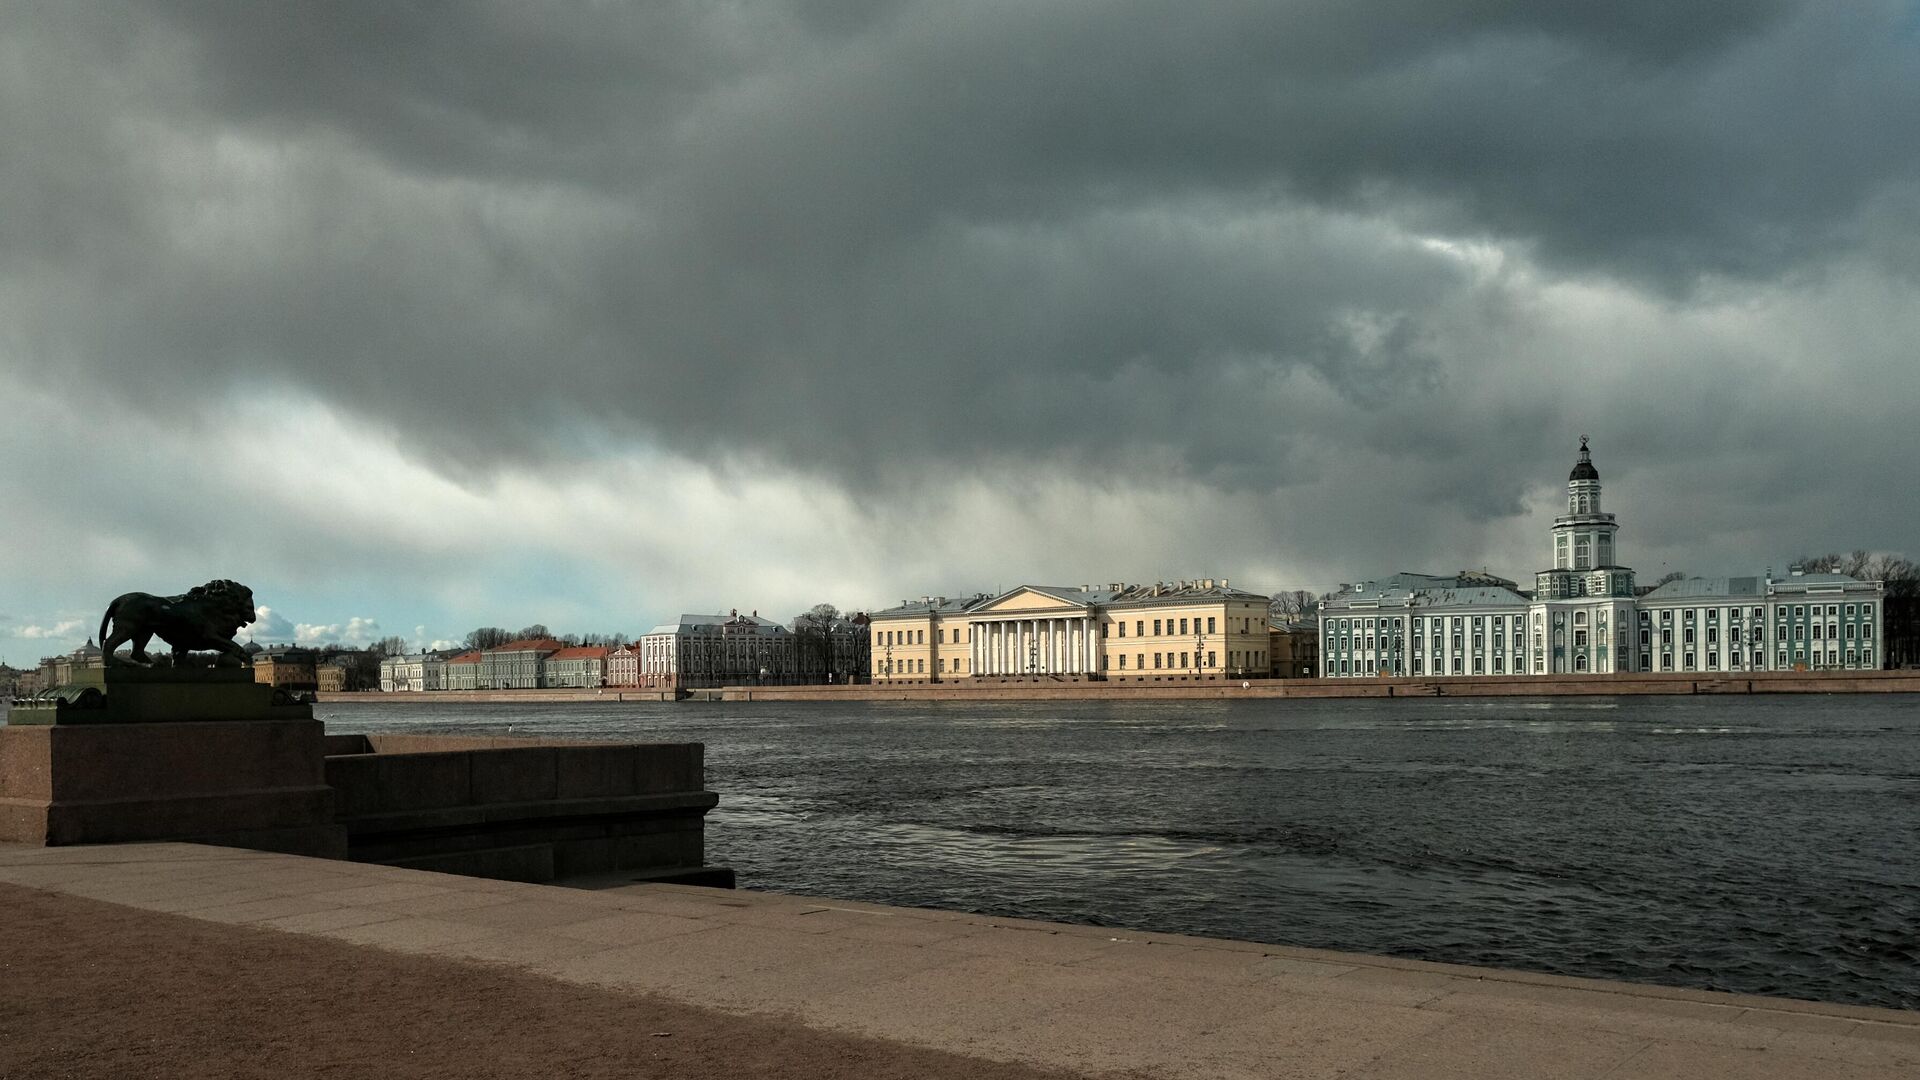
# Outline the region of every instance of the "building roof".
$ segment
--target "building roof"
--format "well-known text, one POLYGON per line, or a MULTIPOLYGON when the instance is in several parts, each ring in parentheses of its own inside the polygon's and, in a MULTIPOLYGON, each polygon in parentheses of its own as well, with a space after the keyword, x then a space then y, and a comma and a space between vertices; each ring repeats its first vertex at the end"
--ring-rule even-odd
POLYGON ((1526 605, 1530 599, 1503 579, 1475 572, 1446 576, 1401 572, 1385 578, 1360 582, 1348 586, 1330 600, 1328 604, 1399 607, 1477 607, 1526 605))
POLYGON ((577 646, 564 648, 546 657, 549 662, 565 660, 600 659, 604 661, 609 651, 605 646, 577 646))
POLYGON ((1697 598, 1759 598, 1765 596, 1765 579, 1754 576, 1736 577, 1693 577, 1678 579, 1661 585, 1640 597, 1643 602, 1697 598))
POLYGON ((1268 600, 1266 596, 1231 588, 1226 579, 1199 579, 1138 585, 1115 583, 1102 587, 1023 584, 999 594, 978 593, 964 598, 930 597, 903 601, 900 605, 870 613, 873 619, 962 613, 993 604, 1022 592, 1037 592, 1071 604, 1083 606, 1149 606, 1212 599, 1268 600))
POLYGON ((519 652, 523 651, 550 652, 558 651, 566 646, 561 642, 550 637, 544 638, 522 639, 510 642, 488 649, 480 650, 484 653, 519 652))
POLYGON ((672 634, 719 634, 729 623, 738 629, 750 629, 752 633, 772 636, 789 633, 787 628, 778 623, 755 614, 741 615, 736 612, 728 615, 681 614, 675 622, 661 624, 648 631, 649 635, 672 634))
POLYGON ((482 659, 482 653, 478 650, 465 652, 447 659, 447 664, 466 663, 479 664, 482 659))
POLYGON ((918 600, 905 600, 894 607, 869 612, 869 619, 936 614, 955 614, 974 609, 997 598, 991 594, 977 593, 966 597, 950 598, 942 596, 924 597, 918 600))

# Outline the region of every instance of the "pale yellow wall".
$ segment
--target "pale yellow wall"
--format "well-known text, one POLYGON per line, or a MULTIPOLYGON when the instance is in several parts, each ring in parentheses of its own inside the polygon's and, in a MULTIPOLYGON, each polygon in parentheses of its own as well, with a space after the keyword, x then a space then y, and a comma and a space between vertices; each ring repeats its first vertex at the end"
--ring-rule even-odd
POLYGON ((1110 608, 1102 617, 1104 674, 1111 678, 1191 674, 1263 676, 1267 671, 1268 640, 1265 602, 1208 599, 1110 608), (1204 637, 1198 664, 1194 660, 1196 624, 1204 637), (1154 667, 1156 653, 1160 654, 1161 667, 1154 667), (1213 653, 1212 663, 1206 663, 1205 653, 1213 653), (1187 653, 1184 665, 1180 654, 1187 653))
POLYGON ((922 680, 957 677, 971 674, 966 669, 969 656, 968 625, 965 616, 916 614, 907 616, 874 616, 870 625, 871 645, 871 676, 876 681, 922 680), (893 635, 891 653, 893 673, 887 674, 889 634, 893 635))
MULTIPOLYGON (((1153 600, 1099 611, 1093 619, 1104 664, 1101 673, 1110 678, 1190 676, 1197 672, 1215 677, 1265 677, 1270 671, 1272 659, 1266 605, 1263 600, 1153 600), (1193 655, 1196 625, 1204 638, 1197 663, 1193 655), (1160 667, 1154 667, 1155 653, 1160 655, 1160 667)), ((972 624, 1020 618, 1081 617, 1086 608, 1025 589, 989 608, 963 614, 874 616, 870 628, 874 682, 963 678, 970 675, 972 624), (893 674, 885 672, 891 633, 893 674)))

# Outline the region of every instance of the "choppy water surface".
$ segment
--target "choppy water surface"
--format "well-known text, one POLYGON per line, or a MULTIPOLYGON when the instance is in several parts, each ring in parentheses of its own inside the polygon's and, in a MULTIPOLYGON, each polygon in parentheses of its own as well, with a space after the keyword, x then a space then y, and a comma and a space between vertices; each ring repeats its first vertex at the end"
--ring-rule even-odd
POLYGON ((316 708, 334 731, 452 731, 702 741, 720 806, 708 819, 708 861, 736 867, 743 887, 1718 989, 1915 1009, 1920 996, 1920 699, 1897 697, 1378 702, 471 705, 331 704, 316 708))

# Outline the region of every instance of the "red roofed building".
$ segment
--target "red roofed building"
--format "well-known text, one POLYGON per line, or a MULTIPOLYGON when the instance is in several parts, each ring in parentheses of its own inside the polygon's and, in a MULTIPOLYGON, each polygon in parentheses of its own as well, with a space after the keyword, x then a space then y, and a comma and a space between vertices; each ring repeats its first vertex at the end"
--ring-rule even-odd
POLYGON ((482 650, 479 675, 480 689, 531 689, 543 687, 544 659, 566 647, 562 642, 551 638, 514 640, 495 648, 482 650))
POLYGON ((445 688, 451 690, 475 690, 481 688, 479 679, 482 659, 482 653, 476 650, 457 655, 446 661, 445 674, 445 688))
POLYGON ((609 651, 605 646, 577 646, 563 648, 544 657, 543 686, 555 688, 596 688, 607 685, 606 669, 609 651))

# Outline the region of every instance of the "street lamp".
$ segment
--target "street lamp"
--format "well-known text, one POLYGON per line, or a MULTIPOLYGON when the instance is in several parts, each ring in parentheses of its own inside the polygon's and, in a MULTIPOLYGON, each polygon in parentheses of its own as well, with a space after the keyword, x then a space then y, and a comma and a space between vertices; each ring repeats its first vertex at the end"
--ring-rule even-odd
POLYGON ((1194 655, 1194 667, 1197 680, 1204 671, 1203 661, 1204 657, 1203 650, 1205 638, 1200 628, 1201 622, 1197 618, 1195 622, 1194 655))

